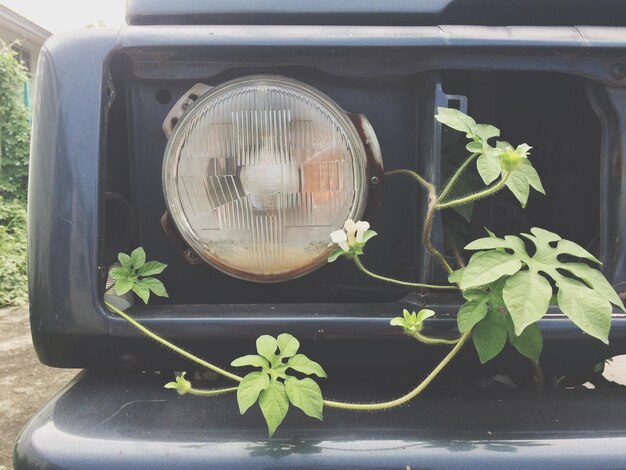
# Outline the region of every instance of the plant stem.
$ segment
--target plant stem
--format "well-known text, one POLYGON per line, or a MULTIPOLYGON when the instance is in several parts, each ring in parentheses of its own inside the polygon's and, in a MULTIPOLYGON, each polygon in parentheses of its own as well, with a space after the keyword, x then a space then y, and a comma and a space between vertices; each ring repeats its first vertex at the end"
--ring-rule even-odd
POLYGON ((412 332, 412 336, 419 341, 425 344, 432 345, 454 345, 458 343, 461 339, 461 337, 453 340, 434 338, 423 335, 420 333, 415 331, 412 332))
POLYGON ((480 154, 478 153, 474 153, 470 155, 458 169, 450 179, 444 189, 438 197, 438 201, 444 201, 445 197, 450 191, 453 187, 457 180, 461 175, 469 164, 480 154))
POLYGON ((437 200, 436 196, 433 192, 429 197, 429 202, 427 212, 424 223, 423 234, 423 243, 428 252, 437 259, 445 271, 449 274, 453 272, 453 270, 442 254, 433 246, 431 239, 431 234, 435 211, 437 206, 437 200))
POLYGON ((345 409, 350 410, 373 411, 390 409, 404 404, 411 400, 424 390, 456 355, 471 336, 471 330, 462 335, 458 342, 455 346, 442 360, 433 370, 418 386, 402 397, 387 402, 379 403, 352 403, 340 402, 328 400, 324 400, 324 406, 331 408, 345 409))
POLYGON ((436 210, 453 207, 465 204, 469 202, 484 198, 492 195, 504 188, 509 177, 510 173, 506 173, 503 178, 502 178, 495 184, 482 191, 462 197, 458 199, 443 203, 437 203, 435 207, 436 210))
POLYGON ((442 286, 444 285, 433 285, 417 283, 408 282, 394 279, 379 275, 372 272, 367 269, 361 262, 358 255, 353 258, 355 263, 359 270, 368 275, 378 280, 405 286, 414 287, 418 287, 430 289, 441 289, 439 290, 450 289, 456 290, 459 288, 454 285, 442 286))
POLYGON ((209 389, 211 390, 203 389, 198 389, 192 388, 185 393, 197 396, 213 396, 227 393, 237 391, 237 387, 229 387, 231 388, 217 389, 209 389))
POLYGON ((412 177, 430 193, 435 191, 434 185, 426 180, 417 173, 413 171, 406 169, 399 169, 397 170, 392 170, 385 173, 385 176, 391 176, 401 174, 407 175, 412 177))
POLYGON ((105 301, 105 305, 111 310, 123 318, 136 328, 149 337, 166 347, 180 354, 190 360, 212 371, 230 379, 238 382, 242 381, 242 377, 229 372, 214 365, 188 352, 168 341, 162 338, 147 328, 142 325, 127 314, 114 306, 108 302, 105 301))
POLYGON ((539 361, 535 360, 531 360, 532 365, 535 372, 536 385, 538 389, 543 389, 545 385, 545 381, 542 368, 539 361))

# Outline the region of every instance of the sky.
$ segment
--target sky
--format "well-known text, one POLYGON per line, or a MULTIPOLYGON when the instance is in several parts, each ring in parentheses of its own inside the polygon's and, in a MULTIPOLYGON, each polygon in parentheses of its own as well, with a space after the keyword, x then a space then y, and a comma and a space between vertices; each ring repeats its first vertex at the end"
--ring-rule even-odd
POLYGON ((53 33, 59 33, 83 28, 88 25, 101 22, 110 27, 116 27, 124 23, 125 0, 0 0, 0 3, 11 9, 53 33))

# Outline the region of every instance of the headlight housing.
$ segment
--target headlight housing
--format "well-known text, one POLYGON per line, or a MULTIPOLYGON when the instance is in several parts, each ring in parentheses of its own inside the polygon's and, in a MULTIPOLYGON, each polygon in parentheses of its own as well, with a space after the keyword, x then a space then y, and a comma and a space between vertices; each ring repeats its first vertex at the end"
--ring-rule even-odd
POLYGON ((228 82, 207 91, 196 99, 176 123, 166 148, 163 166, 163 184, 167 208, 180 234, 201 259, 223 272, 242 279, 261 282, 281 281, 301 276, 323 265, 329 252, 329 234, 342 226, 347 218, 358 219, 363 214, 367 199, 367 156, 362 138, 347 114, 327 96, 304 83, 278 76, 250 76, 228 82))

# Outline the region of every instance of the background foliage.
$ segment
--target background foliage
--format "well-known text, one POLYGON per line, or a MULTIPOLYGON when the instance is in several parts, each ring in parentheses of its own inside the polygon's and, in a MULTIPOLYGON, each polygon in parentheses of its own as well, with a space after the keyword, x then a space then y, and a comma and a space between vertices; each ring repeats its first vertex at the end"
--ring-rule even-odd
POLYGON ((26 71, 16 59, 13 50, 4 46, 0 51, 0 306, 10 304, 19 305, 27 302, 26 224, 26 203, 30 130, 30 122, 29 113, 24 104, 24 83, 28 78, 26 71))

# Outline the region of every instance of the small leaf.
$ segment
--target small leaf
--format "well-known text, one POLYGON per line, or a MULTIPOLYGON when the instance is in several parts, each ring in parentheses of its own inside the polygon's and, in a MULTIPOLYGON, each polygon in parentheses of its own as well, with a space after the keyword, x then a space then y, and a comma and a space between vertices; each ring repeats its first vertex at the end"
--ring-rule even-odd
POLYGON ((343 251, 343 250, 339 248, 332 251, 329 255, 327 259, 327 263, 331 263, 335 261, 341 256, 347 253, 343 251))
POLYGON ((505 275, 511 275, 520 270, 523 265, 520 260, 505 252, 493 251, 485 251, 473 255, 465 269, 460 287, 464 289, 488 284, 496 280, 505 275))
POLYGON ((435 117, 439 122, 453 129, 466 133, 467 137, 470 138, 473 136, 474 130, 476 123, 471 117, 458 110, 450 108, 437 107, 438 114, 435 117))
POLYGON ((268 335, 261 335, 256 341, 256 347, 258 354, 264 357, 270 361, 272 361, 276 355, 277 345, 276 339, 268 335))
POLYGON ((151 261, 142 265, 138 270, 138 274, 145 277, 150 276, 156 275, 162 273, 167 266, 166 264, 155 261, 151 261))
POLYGON ((480 361, 484 364, 498 355, 504 347, 508 336, 506 322, 505 318, 500 314, 493 311, 489 310, 485 318, 477 324, 473 330, 472 336, 480 361))
POLYGON ((264 358, 258 355, 246 355, 236 359, 231 362, 231 366, 236 367, 248 366, 265 368, 269 368, 269 362, 264 358))
POLYGON ((155 278, 150 277, 148 278, 144 278, 140 281, 142 285, 146 287, 153 293, 158 296, 163 297, 168 297, 168 294, 163 283, 159 280, 155 278))
POLYGON ((297 371, 307 375, 315 375, 323 378, 327 377, 326 373, 320 365, 316 362, 311 360, 303 354, 297 354, 288 360, 287 364, 287 368, 291 368, 297 371))
POLYGON ((457 322, 459 330, 462 333, 469 331, 478 323, 485 318, 488 309, 485 300, 480 301, 476 300, 471 300, 473 301, 466 302, 460 309, 457 315, 457 322))
POLYGON ((405 327, 405 319, 401 317, 395 317, 390 321, 390 325, 393 326, 405 327))
POLYGON ((508 179, 505 184, 521 204, 522 208, 525 208, 527 203, 530 191, 529 183, 525 175, 518 171, 513 171, 510 175, 508 179))
POLYGON ((536 170, 528 159, 523 160, 519 170, 526 178, 530 186, 534 189, 542 194, 546 194, 545 190, 538 174, 536 170))
POLYGON ((471 141, 466 145, 466 149, 471 153, 481 153, 483 150, 483 142, 471 141))
POLYGON ((175 389, 179 395, 184 395, 190 391, 192 387, 192 383, 185 379, 186 372, 182 372, 181 375, 175 377, 175 382, 170 382, 165 384, 163 388, 171 389, 175 389))
POLYGON ((418 313, 416 319, 417 323, 421 324, 423 321, 436 315, 436 314, 433 310, 429 309, 421 309, 418 313))
POLYGON ((132 264, 130 256, 124 253, 119 253, 118 255, 118 259, 122 266, 128 270, 132 270, 132 264))
POLYGON ((520 271, 508 278, 503 291, 503 297, 506 307, 510 314, 515 327, 515 335, 520 336, 527 326, 534 323, 540 319, 547 311, 552 293, 552 288, 548 280, 537 272, 529 271, 520 271))
POLYGON ((290 402, 295 406, 301 409, 308 416, 321 420, 323 419, 323 397, 319 385, 313 380, 309 378, 299 379, 292 377, 288 377, 285 381, 285 388, 290 402))
POLYGON ((122 279, 118 279, 115 284, 115 286, 116 294, 119 296, 123 295, 130 291, 133 288, 134 282, 132 279, 124 278, 122 279))
POLYGON ((269 376, 263 372, 252 372, 243 377, 237 388, 237 398, 240 414, 244 414, 257 400, 261 392, 269 387, 270 383, 269 376))
POLYGON ((486 237, 478 239, 471 242, 464 247, 464 249, 469 250, 484 250, 506 248, 511 248, 511 243, 507 240, 496 237, 486 237))
POLYGON ((491 138, 500 136, 500 130, 494 126, 486 124, 477 124, 474 128, 474 134, 482 140, 485 141, 489 140, 491 138))
POLYGON ((296 338, 289 334, 283 333, 277 337, 277 343, 280 353, 280 358, 288 358, 294 356, 297 352, 300 346, 299 342, 296 338))
POLYGON ((142 267, 145 263, 146 257, 144 249, 141 247, 139 247, 134 250, 131 253, 130 257, 132 265, 134 269, 138 269, 142 267))
POLYGON ((138 281, 140 282, 135 282, 132 288, 132 290, 146 304, 147 304, 150 296, 150 292, 149 288, 144 285, 143 285, 142 281, 138 281))
POLYGON ((376 232, 373 230, 368 230, 364 232, 362 242, 359 242, 363 244, 365 243, 372 238, 376 236, 377 236, 377 232, 376 232))
POLYGON ((477 168, 480 175, 485 185, 489 185, 499 177, 502 171, 500 164, 498 159, 483 154, 478 157, 477 162, 477 168))
POLYGON ((511 320, 511 327, 509 331, 509 341, 521 354, 530 359, 535 361, 539 361, 543 346, 543 339, 541 331, 537 323, 534 323, 525 328, 521 335, 515 336, 514 327, 511 320))
POLYGON ((580 282, 572 279, 562 277, 556 281, 559 289, 557 295, 558 305, 562 312, 566 315, 580 328, 585 332, 607 344, 611 321, 611 304, 595 291, 587 287, 580 282))
POLYGON ((272 437, 275 431, 284 419, 288 411, 289 405, 289 399, 284 385, 279 382, 271 382, 268 387, 261 391, 259 397, 258 402, 268 427, 269 437, 272 437))

